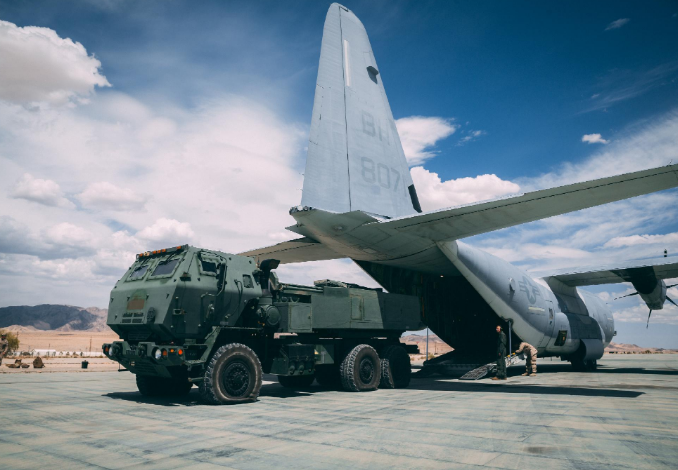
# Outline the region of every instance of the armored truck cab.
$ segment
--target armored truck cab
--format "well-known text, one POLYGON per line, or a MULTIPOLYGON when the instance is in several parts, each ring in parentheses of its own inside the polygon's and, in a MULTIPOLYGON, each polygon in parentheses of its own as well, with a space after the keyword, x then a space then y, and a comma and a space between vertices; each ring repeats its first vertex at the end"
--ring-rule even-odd
POLYGON ((403 331, 422 329, 419 298, 329 280, 317 281, 313 287, 280 283, 273 270, 278 266, 277 260, 266 260, 258 264, 252 258, 184 245, 141 254, 112 290, 107 323, 122 339, 103 346, 104 353, 135 374, 140 392, 146 395, 187 394, 196 383, 204 400, 212 404, 237 403, 257 399, 263 372, 276 374, 284 387, 307 387, 315 380, 326 386, 339 386, 350 391, 372 390, 378 387, 403 387, 409 383, 410 365, 408 346, 399 343, 403 331))

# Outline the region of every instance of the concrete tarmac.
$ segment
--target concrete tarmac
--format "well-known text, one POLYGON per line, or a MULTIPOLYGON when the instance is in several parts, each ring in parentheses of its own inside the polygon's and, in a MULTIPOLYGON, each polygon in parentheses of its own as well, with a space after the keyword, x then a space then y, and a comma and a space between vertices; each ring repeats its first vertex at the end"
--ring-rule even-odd
POLYGON ((208 406, 200 403, 196 387, 184 400, 142 398, 130 373, 111 372, 31 374, 3 374, 0 378, 0 469, 116 469, 135 468, 158 469, 334 469, 487 469, 678 469, 678 355, 605 355, 596 373, 573 373, 566 363, 539 360, 538 377, 519 377, 522 368, 510 367, 508 382, 485 380, 470 383, 441 377, 413 379, 409 389, 356 393, 329 391, 316 386, 295 393, 280 386, 273 376, 266 376, 258 403, 233 406, 208 406))

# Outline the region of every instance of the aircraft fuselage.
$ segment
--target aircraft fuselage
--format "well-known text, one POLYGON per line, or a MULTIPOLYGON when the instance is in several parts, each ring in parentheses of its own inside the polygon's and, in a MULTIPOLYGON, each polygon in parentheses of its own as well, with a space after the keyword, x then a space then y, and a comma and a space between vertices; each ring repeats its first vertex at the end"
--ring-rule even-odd
POLYGON ((416 294, 422 298, 424 320, 432 309, 443 309, 450 313, 441 313, 436 321, 426 321, 433 331, 456 348, 469 346, 468 337, 477 337, 479 342, 489 341, 486 331, 472 331, 481 328, 494 331, 491 318, 471 324, 464 323, 464 337, 460 338, 452 331, 455 315, 463 322, 462 316, 480 315, 480 310, 491 310, 497 318, 495 323, 511 323, 513 334, 537 348, 540 356, 559 356, 568 358, 582 354, 587 360, 600 358, 614 335, 614 320, 611 312, 605 303, 593 294, 564 286, 554 280, 533 278, 523 270, 497 257, 458 241, 434 242, 424 238, 376 227, 379 219, 359 211, 337 214, 311 208, 294 208, 291 213, 299 223, 289 229, 320 241, 338 253, 354 260, 385 289, 416 294), (457 286, 437 289, 423 284, 442 284, 449 282, 457 286), (449 297, 449 291, 466 285, 464 293, 449 297), (468 302, 470 287, 476 295, 476 301, 468 302), (467 298, 462 306, 461 297, 467 298))

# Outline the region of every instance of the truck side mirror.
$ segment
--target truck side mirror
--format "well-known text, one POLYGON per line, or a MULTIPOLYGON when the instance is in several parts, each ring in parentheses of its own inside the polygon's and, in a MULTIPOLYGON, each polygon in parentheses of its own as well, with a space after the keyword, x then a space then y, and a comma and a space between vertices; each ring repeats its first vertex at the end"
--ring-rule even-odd
POLYGON ((260 273, 260 284, 263 288, 267 288, 268 284, 268 281, 270 277, 270 272, 278 267, 280 263, 280 260, 272 259, 266 259, 260 263, 259 267, 260 273))

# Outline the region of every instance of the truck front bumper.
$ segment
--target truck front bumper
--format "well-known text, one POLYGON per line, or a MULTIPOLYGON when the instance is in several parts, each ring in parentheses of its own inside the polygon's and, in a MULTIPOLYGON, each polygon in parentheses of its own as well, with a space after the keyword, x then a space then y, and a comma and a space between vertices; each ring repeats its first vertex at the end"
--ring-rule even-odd
POLYGON ((186 367, 186 359, 185 351, 182 347, 162 345, 158 345, 152 342, 141 342, 136 345, 131 345, 126 341, 118 341, 103 345, 103 352, 109 358, 118 362, 127 369, 136 374, 142 375, 163 377, 170 378, 175 377, 180 371, 184 371, 186 367))

